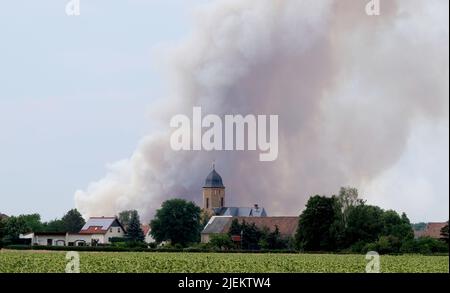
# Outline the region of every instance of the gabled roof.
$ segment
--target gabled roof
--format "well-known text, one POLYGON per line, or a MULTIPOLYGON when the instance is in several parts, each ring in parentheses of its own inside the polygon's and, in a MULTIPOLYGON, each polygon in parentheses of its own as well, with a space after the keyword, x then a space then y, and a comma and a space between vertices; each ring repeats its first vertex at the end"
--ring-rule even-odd
POLYGON ((292 236, 296 233, 298 225, 299 217, 241 217, 219 216, 213 216, 210 220, 202 232, 202 234, 219 234, 228 233, 230 227, 233 219, 237 219, 241 224, 244 220, 248 225, 253 223, 260 229, 267 228, 271 231, 275 231, 275 227, 278 227, 279 231, 282 236, 292 236))
POLYGON ((141 224, 141 228, 144 234, 144 235, 148 235, 148 234, 151 230, 149 225, 145 224, 141 224))
POLYGON ((227 233, 230 226, 232 216, 213 216, 209 221, 202 232, 203 234, 218 233, 227 233))
POLYGON ((415 233, 416 237, 425 237, 440 238, 441 236, 441 229, 448 224, 446 223, 448 222, 431 222, 429 223, 428 223, 425 230, 423 231, 419 231, 422 233, 415 233))
POLYGON ((224 216, 243 217, 264 217, 268 216, 266 210, 262 207, 226 207, 222 208, 219 208, 214 210, 215 214, 219 216, 224 216))
POLYGON ((111 226, 119 226, 124 230, 123 226, 121 224, 116 217, 91 217, 82 228, 80 231, 80 234, 104 234, 108 231, 111 226))

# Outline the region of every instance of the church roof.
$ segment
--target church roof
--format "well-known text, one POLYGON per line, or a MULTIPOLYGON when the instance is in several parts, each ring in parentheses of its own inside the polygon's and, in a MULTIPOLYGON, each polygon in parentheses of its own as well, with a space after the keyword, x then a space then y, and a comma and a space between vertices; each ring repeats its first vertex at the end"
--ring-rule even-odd
POLYGON ((204 188, 224 188, 224 187, 221 176, 216 172, 214 168, 213 169, 206 178, 204 188))
POLYGON ((243 217, 264 217, 268 216, 266 210, 262 207, 254 206, 256 207, 226 207, 215 209, 214 208, 214 213, 219 216, 224 216, 243 217))
POLYGON ((241 217, 219 216, 213 216, 203 230, 201 234, 221 234, 228 233, 232 223, 233 219, 237 219, 241 223, 245 221, 248 224, 254 224, 260 229, 267 228, 271 231, 273 231, 278 227, 280 234, 284 237, 288 236, 292 236, 296 233, 298 226, 299 217, 241 217))

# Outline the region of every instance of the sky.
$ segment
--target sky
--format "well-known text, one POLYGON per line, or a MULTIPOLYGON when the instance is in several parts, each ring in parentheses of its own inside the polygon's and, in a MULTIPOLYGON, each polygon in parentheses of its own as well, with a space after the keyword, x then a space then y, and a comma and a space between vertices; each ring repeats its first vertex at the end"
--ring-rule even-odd
POLYGON ((74 206, 73 197, 74 191, 93 179, 103 176, 105 165, 130 154, 141 136, 152 129, 152 122, 148 114, 152 101, 163 99, 163 83, 159 59, 161 51, 169 44, 180 39, 188 32, 191 13, 195 3, 205 1, 163 0, 139 1, 112 1, 92 0, 80 2, 80 16, 70 17, 65 14, 66 1, 55 0, 29 1, 2 1, 0 11, 0 175, 0 211, 7 214, 40 213, 45 220, 59 217, 74 206))
MULTIPOLYGON (((104 176, 106 166, 131 155, 142 137, 159 129, 152 117, 152 111, 156 104, 165 101, 169 86, 165 77, 166 64, 161 58, 170 47, 184 38, 191 32, 194 9, 207 0, 133 0, 127 1, 81 0, 81 16, 70 17, 65 14, 66 1, 56 0, 26 1, 16 0, 2 3, 0 9, 0 212, 11 215, 38 212, 45 221, 59 217, 74 206, 74 192, 91 182, 104 176)), ((395 164, 362 190, 369 203, 406 212, 413 221, 443 221, 448 219, 449 180, 448 133, 448 116, 437 124, 425 121, 415 128, 408 140, 406 150, 395 164), (395 198, 376 196, 386 190, 397 193, 395 198), (437 194, 430 200, 421 200, 430 192, 437 194)))

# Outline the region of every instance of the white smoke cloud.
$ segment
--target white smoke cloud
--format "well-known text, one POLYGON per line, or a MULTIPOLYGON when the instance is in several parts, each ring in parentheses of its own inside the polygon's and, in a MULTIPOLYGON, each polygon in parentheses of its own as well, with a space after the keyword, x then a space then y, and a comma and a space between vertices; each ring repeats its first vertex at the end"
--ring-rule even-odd
POLYGON ((158 105, 154 114, 168 129, 143 138, 131 158, 109 166, 106 177, 75 193, 76 206, 85 215, 110 215, 125 209, 138 209, 144 220, 149 220, 164 199, 182 197, 200 202, 202 185, 213 159, 225 182, 228 205, 251 205, 256 202, 266 207, 270 214, 298 214, 311 194, 334 194, 343 184, 364 188, 396 163, 404 152, 411 131, 424 119, 433 123, 448 119, 448 1, 382 1, 381 15, 369 17, 365 13, 365 0, 288 1, 268 0, 217 0, 199 10, 193 33, 176 48, 171 56, 173 72, 173 90, 165 105, 158 105), (256 152, 211 152, 195 151, 175 152, 170 149, 170 117, 177 114, 192 115, 192 106, 201 106, 204 113, 225 114, 279 114, 279 158, 274 162, 259 162, 256 152))

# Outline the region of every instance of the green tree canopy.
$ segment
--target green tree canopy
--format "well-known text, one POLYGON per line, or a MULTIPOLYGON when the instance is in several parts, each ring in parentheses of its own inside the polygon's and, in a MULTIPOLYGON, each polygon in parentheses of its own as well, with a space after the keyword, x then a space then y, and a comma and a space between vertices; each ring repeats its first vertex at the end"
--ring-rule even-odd
POLYGON ((47 232, 66 232, 66 228, 63 221, 60 219, 56 219, 52 220, 43 224, 44 226, 44 231, 47 232))
POLYGON ((15 241, 19 239, 19 235, 31 232, 40 232, 44 230, 44 226, 39 219, 41 219, 39 214, 29 214, 27 215, 12 216, 8 218, 3 220, 4 225, 3 230, 3 234, 4 234, 3 238, 4 242, 10 243, 15 241))
POLYGON ((347 245, 351 245, 357 242, 362 242, 366 243, 376 241, 383 230, 383 223, 382 219, 383 211, 382 209, 376 206, 366 205, 358 205, 350 208, 348 216, 348 221, 347 226, 345 232, 345 239, 347 245))
POLYGON ((69 211, 61 218, 66 232, 75 233, 79 232, 84 225, 85 221, 77 209, 73 209, 69 211))
POLYGON ((215 235, 211 235, 210 242, 209 242, 211 246, 217 248, 221 250, 227 250, 233 248, 234 245, 229 235, 225 234, 213 234, 215 235))
POLYGON ((305 209, 300 216, 298 229, 296 235, 296 241, 299 248, 310 251, 325 250, 335 250, 337 247, 337 238, 338 238, 336 225, 342 217, 341 215, 340 206, 336 197, 329 197, 316 195, 310 198, 307 203, 305 209))
POLYGON ((200 222, 200 217, 201 209, 192 202, 181 199, 172 199, 164 202, 161 208, 156 211, 155 217, 150 223, 152 235, 157 242, 168 241, 175 245, 178 244, 185 245, 189 243, 198 242, 200 239, 200 231, 201 227, 200 222))
POLYGON ((127 228, 128 230, 128 226, 131 218, 131 214, 135 211, 133 210, 126 210, 119 213, 118 218, 120 222, 126 230, 127 228))
POLYGON ((126 232, 127 232, 127 237, 131 240, 135 242, 143 242, 145 238, 144 234, 141 228, 141 224, 138 212, 134 210, 130 212, 130 218, 126 232))

